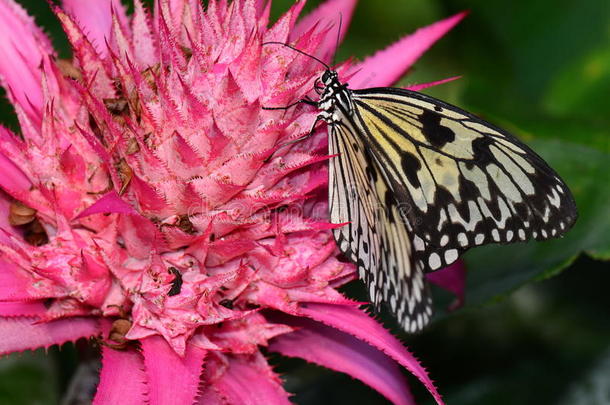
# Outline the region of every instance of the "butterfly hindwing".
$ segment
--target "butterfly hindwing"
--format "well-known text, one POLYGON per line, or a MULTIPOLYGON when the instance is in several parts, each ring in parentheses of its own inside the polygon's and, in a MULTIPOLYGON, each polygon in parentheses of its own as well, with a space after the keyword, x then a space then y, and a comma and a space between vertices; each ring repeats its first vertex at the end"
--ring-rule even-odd
POLYGON ((576 210, 571 193, 554 171, 534 152, 513 136, 458 108, 415 92, 391 88, 353 90, 354 113, 366 145, 377 158, 387 177, 389 185, 400 207, 399 211, 413 230, 412 239, 415 261, 427 271, 436 270, 455 261, 461 253, 471 247, 487 243, 505 243, 533 238, 540 240, 558 236, 566 231, 576 219, 576 210))
MULTIPOLYGON (((362 146, 358 140, 346 143, 346 125, 338 125, 332 128, 332 134, 329 140, 329 151, 331 155, 337 155, 330 160, 329 171, 329 202, 330 218, 332 223, 345 225, 334 230, 334 234, 340 249, 351 261, 357 264, 360 272, 360 277, 366 281, 367 285, 374 285, 375 272, 369 272, 364 269, 378 269, 381 254, 379 236, 377 229, 378 220, 377 203, 372 188, 363 170, 365 166, 364 156, 358 152, 362 146)), ((375 301, 377 297, 376 291, 370 290, 371 299, 375 301)))
POLYGON ((344 227, 335 229, 334 234, 341 251, 358 266, 360 278, 365 281, 372 302, 377 306, 382 302, 386 302, 406 331, 414 332, 421 329, 428 321, 431 315, 431 300, 422 269, 413 262, 411 238, 389 186, 380 172, 381 168, 371 157, 366 150, 362 134, 358 133, 350 118, 345 117, 342 121, 331 126, 331 135, 329 139, 329 153, 334 156, 330 162, 329 183, 329 196, 331 223, 347 223, 344 227))

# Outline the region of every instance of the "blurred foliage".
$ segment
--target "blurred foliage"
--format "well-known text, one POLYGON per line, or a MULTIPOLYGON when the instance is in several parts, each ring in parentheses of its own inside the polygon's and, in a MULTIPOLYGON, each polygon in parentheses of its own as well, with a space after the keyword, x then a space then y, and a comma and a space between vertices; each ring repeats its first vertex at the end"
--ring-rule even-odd
POLYGON ((18 405, 56 403, 59 392, 56 385, 53 375, 53 365, 46 356, 44 351, 40 350, 32 353, 18 354, 14 354, 2 359, 0 363, 0 397, 3 403, 18 405))
POLYGON ((559 405, 604 405, 610 403, 610 380, 608 377, 610 374, 610 351, 607 351, 602 357, 598 364, 592 369, 590 373, 572 386, 567 393, 559 405))
MULTIPOLYGON (((534 147, 563 177, 574 192, 581 217, 572 231, 563 239, 548 242, 482 247, 466 254, 469 271, 466 307, 452 314, 443 314, 431 327, 418 336, 400 336, 430 370, 448 404, 604 404, 610 402, 610 306, 607 299, 610 282, 610 172, 605 165, 610 161, 610 119, 608 97, 610 93, 610 3, 606 0, 518 0, 501 2, 480 0, 389 0, 382 2, 360 1, 345 41, 338 50, 338 61, 351 56, 361 59, 419 27, 466 9, 471 15, 423 56, 400 85, 430 81, 461 74, 461 80, 429 89, 424 92, 464 108, 506 128, 534 147)), ((74 370, 72 350, 43 359, 42 354, 11 356, 0 361, 0 403, 22 404, 53 403, 65 392, 67 375, 74 370)), ((378 394, 345 376, 294 360, 273 358, 297 404, 361 404, 386 403, 378 394)), ((60 29, 46 3, 38 0, 20 0, 45 28, 63 57, 70 53, 60 29)), ((17 127, 9 105, 4 99, 0 103, 1 123, 17 127)), ((433 403, 431 398, 413 378, 411 383, 420 404, 433 403)), ((277 18, 293 1, 276 0, 271 16, 277 18)), ((387 314, 383 315, 388 325, 401 334, 387 314)), ((312 10, 320 1, 310 0, 306 10, 312 10)), ((362 294, 359 284, 347 288, 362 294)), ((439 292, 439 304, 450 299, 439 292)))

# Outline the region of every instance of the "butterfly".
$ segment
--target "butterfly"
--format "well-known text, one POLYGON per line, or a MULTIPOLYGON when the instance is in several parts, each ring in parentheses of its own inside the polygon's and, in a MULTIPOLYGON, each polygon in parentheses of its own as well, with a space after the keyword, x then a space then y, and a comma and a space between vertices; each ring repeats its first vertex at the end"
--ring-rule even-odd
POLYGON ((326 68, 314 85, 320 100, 303 99, 297 102, 315 106, 320 112, 312 128, 312 134, 318 121, 325 121, 329 129, 329 207, 331 223, 345 225, 332 230, 340 251, 357 266, 359 276, 365 283, 372 303, 377 307, 385 302, 406 332, 418 332, 429 322, 432 315, 432 299, 425 275, 454 263, 467 249, 484 244, 517 242, 531 239, 542 240, 561 236, 573 225, 577 217, 577 211, 572 194, 561 178, 534 151, 507 132, 459 108, 418 92, 388 87, 353 90, 339 80, 338 74, 321 60, 284 43, 267 42, 286 46, 323 64, 326 68))

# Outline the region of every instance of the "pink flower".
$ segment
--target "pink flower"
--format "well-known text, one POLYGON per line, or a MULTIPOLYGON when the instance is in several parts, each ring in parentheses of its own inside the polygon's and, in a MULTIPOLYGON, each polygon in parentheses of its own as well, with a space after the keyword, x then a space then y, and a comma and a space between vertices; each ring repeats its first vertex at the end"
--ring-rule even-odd
MULTIPOLYGON (((102 370, 94 403, 221 404, 288 404, 289 395, 259 349, 301 358, 349 374, 371 386, 397 405, 413 402, 399 367, 405 367, 425 385, 439 403, 443 402, 426 372, 400 342, 336 288, 355 278, 354 267, 339 261, 327 218, 326 131, 273 154, 279 145, 306 133, 318 112, 298 108, 283 112, 263 110, 262 106, 286 105, 310 93, 321 66, 285 47, 262 47, 262 41, 290 41, 301 50, 328 59, 334 50, 333 19, 341 13, 345 29, 356 0, 330 0, 297 23, 304 2, 298 2, 269 29, 269 4, 261 0, 211 1, 204 12, 198 0, 160 0, 151 14, 136 0, 134 15, 128 16, 118 0, 66 0, 55 11, 73 47, 73 61, 58 60, 46 36, 13 0, 0 0, 0 77, 19 119, 20 134, 0 127, 0 335, 0 354, 49 346, 91 337, 102 343, 102 370)), ((359 64, 343 63, 337 68, 353 87, 391 85, 430 46, 463 17, 458 15, 422 29, 359 64)))

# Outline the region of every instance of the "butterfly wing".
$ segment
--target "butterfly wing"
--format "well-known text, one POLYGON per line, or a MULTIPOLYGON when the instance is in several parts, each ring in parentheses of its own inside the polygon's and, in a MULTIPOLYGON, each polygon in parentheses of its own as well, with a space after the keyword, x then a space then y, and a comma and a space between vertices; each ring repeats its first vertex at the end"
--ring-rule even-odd
POLYGON ((471 247, 487 243, 505 243, 533 238, 541 240, 559 236, 571 227, 577 216, 574 200, 568 188, 555 172, 533 151, 510 134, 458 108, 419 93, 393 88, 380 88, 353 91, 354 120, 364 143, 378 162, 378 166, 386 178, 389 187, 400 205, 400 213, 412 229, 412 240, 416 262, 426 271, 436 270, 452 263, 464 251, 471 247))
POLYGON ((378 307, 381 302, 386 302, 405 330, 412 332, 419 330, 429 321, 431 314, 431 300, 422 269, 414 263, 412 253, 412 244, 406 224, 402 219, 397 202, 387 184, 386 180, 379 176, 378 167, 366 150, 362 137, 347 114, 343 114, 340 121, 331 125, 331 133, 329 139, 329 153, 334 156, 329 163, 329 199, 331 222, 345 225, 334 230, 334 235, 340 249, 347 257, 357 265, 360 277, 367 286, 371 301, 378 307))

